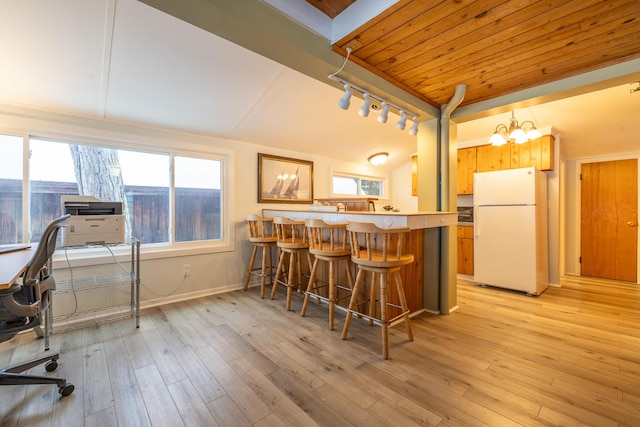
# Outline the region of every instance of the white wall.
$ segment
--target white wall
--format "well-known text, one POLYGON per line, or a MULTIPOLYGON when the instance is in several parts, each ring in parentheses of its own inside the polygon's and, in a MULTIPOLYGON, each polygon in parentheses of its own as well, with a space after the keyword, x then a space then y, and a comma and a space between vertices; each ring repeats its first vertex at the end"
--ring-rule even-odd
POLYGON ((412 180, 412 168, 411 161, 409 158, 409 162, 395 169, 392 173, 392 179, 390 204, 401 212, 414 212, 418 210, 418 196, 411 196, 412 180))
MULTIPOLYGON (((170 253, 154 253, 152 248, 143 248, 141 258, 142 306, 236 289, 242 286, 252 247, 246 240, 248 234, 245 219, 249 213, 260 213, 262 208, 285 207, 290 208, 296 205, 258 204, 257 199, 257 156, 259 152, 314 161, 314 197, 330 197, 330 175, 332 170, 380 177, 382 171, 366 164, 357 164, 329 158, 309 156, 303 154, 272 149, 268 147, 244 142, 218 139, 103 121, 0 105, 0 134, 29 135, 94 142, 133 144, 138 147, 153 149, 176 146, 193 151, 227 153, 231 164, 230 186, 231 194, 230 218, 233 238, 230 252, 193 251, 170 253), (183 264, 191 264, 191 277, 183 279, 183 264)), ((107 260, 107 265, 91 266, 81 266, 87 261, 73 260, 69 270, 64 252, 58 250, 54 266, 56 279, 61 283, 72 277, 76 279, 92 275, 108 275, 121 272, 123 268, 107 260)), ((92 304, 110 293, 108 288, 93 295, 81 296, 79 303, 92 304)), ((75 301, 66 297, 58 298, 63 304, 55 309, 57 313, 73 312, 75 301)), ((124 255, 118 256, 119 262, 128 268, 129 257, 127 248, 124 255)))

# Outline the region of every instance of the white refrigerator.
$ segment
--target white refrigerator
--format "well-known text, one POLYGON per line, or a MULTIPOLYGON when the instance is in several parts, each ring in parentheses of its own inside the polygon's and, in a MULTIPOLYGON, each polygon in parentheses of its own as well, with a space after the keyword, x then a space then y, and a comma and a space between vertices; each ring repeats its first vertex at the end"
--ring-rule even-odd
POLYGON ((548 287, 547 184, 546 174, 532 167, 519 169, 474 173, 474 279, 478 284, 492 286, 526 292, 530 295, 539 295, 548 287))

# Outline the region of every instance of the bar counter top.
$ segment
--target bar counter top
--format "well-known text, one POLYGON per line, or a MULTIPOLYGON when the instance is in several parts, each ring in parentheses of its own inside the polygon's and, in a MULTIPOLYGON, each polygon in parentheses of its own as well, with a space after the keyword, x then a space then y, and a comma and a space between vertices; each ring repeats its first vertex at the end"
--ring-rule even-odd
POLYGON ((320 218, 330 223, 359 222, 367 222, 376 224, 379 227, 387 228, 394 227, 408 227, 413 230, 457 225, 457 212, 392 212, 354 211, 326 211, 306 209, 265 208, 262 212, 264 217, 284 216, 291 219, 300 220, 311 218, 320 218))

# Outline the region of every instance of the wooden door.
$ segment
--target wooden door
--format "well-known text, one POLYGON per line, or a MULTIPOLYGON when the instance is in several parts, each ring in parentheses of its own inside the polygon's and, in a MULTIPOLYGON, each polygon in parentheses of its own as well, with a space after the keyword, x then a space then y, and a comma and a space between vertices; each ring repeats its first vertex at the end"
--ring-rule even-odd
POLYGON ((637 260, 638 216, 637 212, 638 200, 638 167, 636 159, 582 164, 581 175, 581 275, 632 282, 637 281, 637 260))

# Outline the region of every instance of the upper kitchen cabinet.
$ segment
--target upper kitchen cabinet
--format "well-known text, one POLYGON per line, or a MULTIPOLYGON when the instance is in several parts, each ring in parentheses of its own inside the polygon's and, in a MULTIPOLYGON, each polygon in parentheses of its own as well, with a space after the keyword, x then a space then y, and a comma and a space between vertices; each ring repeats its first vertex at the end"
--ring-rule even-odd
POLYGON ((507 144, 510 146, 511 166, 512 169, 529 167, 533 166, 542 171, 549 171, 554 169, 554 137, 551 135, 544 135, 541 137, 522 144, 507 144))
POLYGON ((554 169, 554 137, 550 135, 543 136, 522 144, 509 143, 502 146, 483 145, 479 146, 458 149, 457 169, 457 194, 461 195, 468 194, 473 194, 473 173, 481 172, 532 167, 542 171, 550 171, 554 169))
POLYGON ((461 148, 457 152, 457 194, 473 194, 473 175, 476 171, 477 157, 477 147, 461 148))
POLYGON ((506 144, 501 146, 486 145, 478 146, 477 149, 477 172, 483 172, 510 169, 511 167, 510 157, 511 159, 510 144, 506 144))

